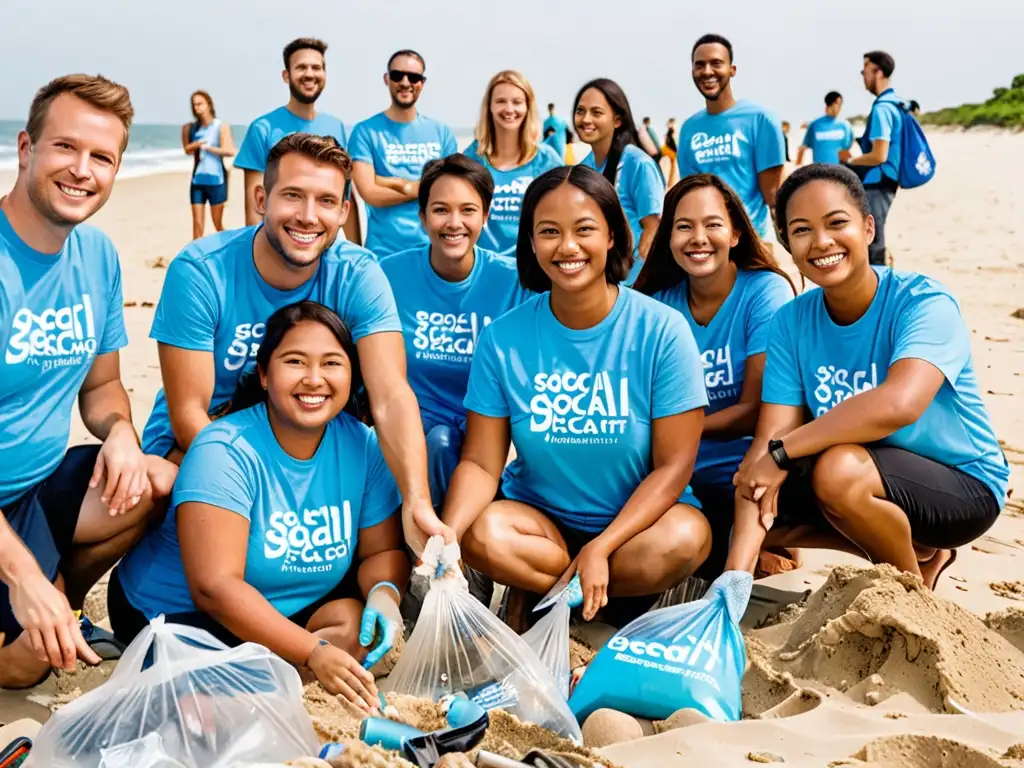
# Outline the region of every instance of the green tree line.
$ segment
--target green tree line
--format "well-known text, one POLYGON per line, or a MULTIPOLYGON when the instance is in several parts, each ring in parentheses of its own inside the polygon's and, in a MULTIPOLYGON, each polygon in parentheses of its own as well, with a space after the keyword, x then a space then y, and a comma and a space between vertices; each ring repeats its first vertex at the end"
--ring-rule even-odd
POLYGON ((956 107, 951 107, 920 115, 919 120, 922 124, 960 126, 967 128, 984 125, 990 125, 1008 128, 1024 128, 1024 74, 1020 74, 1013 78, 1010 87, 995 88, 992 97, 980 104, 966 104, 956 107))

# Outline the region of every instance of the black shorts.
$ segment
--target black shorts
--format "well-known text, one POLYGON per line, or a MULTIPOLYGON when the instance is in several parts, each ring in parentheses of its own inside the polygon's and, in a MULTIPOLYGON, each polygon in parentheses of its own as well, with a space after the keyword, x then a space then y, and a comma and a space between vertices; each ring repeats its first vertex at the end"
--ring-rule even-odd
MULTIPOLYGON (((52 581, 56 580, 61 560, 70 552, 84 497, 89 489, 89 483, 100 447, 96 444, 71 448, 51 475, 2 508, 4 516, 12 528, 33 555, 45 576, 52 581)), ((0 633, 5 634, 4 645, 9 645, 21 635, 22 629, 13 615, 7 585, 0 580, 0 633)))
MULTIPOLYGON (((909 520, 913 542, 923 546, 942 549, 952 549, 966 545, 986 532, 995 522, 1000 512, 1000 505, 990 489, 978 479, 960 470, 894 446, 874 443, 863 446, 872 458, 881 478, 887 499, 903 510, 909 520)), ((826 530, 832 529, 821 509, 813 490, 811 480, 817 456, 795 460, 795 466, 780 489, 777 507, 778 515, 775 525, 791 527, 807 525, 826 530)))
MULTIPOLYGON (((116 638, 127 645, 149 624, 144 614, 131 604, 121 585, 117 567, 109 578, 107 598, 108 612, 112 629, 116 638)), ((330 592, 289 617, 290 621, 304 628, 318 609, 330 602, 347 598, 364 601, 358 583, 358 567, 354 562, 344 577, 330 592)), ((236 647, 244 642, 207 613, 197 610, 165 615, 165 622, 179 624, 205 630, 230 647, 236 647)))

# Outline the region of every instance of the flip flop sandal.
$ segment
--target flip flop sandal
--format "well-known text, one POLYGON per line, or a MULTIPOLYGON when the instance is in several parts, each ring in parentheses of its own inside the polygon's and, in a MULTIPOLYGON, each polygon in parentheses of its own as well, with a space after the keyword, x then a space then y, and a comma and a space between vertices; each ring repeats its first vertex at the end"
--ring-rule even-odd
POLYGON ((85 641, 102 660, 119 660, 127 647, 110 632, 94 625, 88 617, 82 615, 79 619, 79 625, 85 641))
POLYGON ((950 556, 940 569, 935 578, 931 586, 931 590, 934 591, 946 570, 956 562, 958 555, 958 549, 950 549, 950 556))

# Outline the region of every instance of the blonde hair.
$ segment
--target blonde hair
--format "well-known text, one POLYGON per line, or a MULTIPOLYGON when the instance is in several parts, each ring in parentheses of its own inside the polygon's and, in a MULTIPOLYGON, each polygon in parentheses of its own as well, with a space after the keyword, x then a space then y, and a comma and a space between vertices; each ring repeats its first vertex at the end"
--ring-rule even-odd
POLYGON ((526 163, 536 155, 541 134, 535 94, 528 80, 520 72, 513 70, 504 70, 493 76, 487 87, 481 106, 480 116, 475 133, 478 154, 484 157, 488 157, 495 152, 495 129, 493 116, 491 112, 491 101, 495 88, 501 84, 510 84, 522 90, 526 97, 527 112, 519 133, 520 162, 526 163))
POLYGON ((115 115, 121 122, 125 129, 125 135, 121 147, 122 154, 127 146, 134 113, 128 89, 100 75, 73 74, 55 78, 38 90, 32 102, 25 130, 34 144, 41 137, 50 106, 55 99, 62 94, 69 93, 98 109, 115 115))

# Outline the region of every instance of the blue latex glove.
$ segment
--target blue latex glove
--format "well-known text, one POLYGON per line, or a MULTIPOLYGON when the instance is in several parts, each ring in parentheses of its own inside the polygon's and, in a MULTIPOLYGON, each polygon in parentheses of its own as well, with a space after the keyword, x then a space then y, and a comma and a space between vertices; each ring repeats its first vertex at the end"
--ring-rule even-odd
POLYGON ((363 668, 370 669, 378 663, 393 647, 397 634, 403 626, 398 604, 398 589, 388 582, 380 582, 370 591, 362 616, 359 640, 361 646, 370 650, 363 664, 363 668))
POLYGON ((564 593, 568 599, 568 604, 570 608, 576 608, 583 604, 583 594, 579 575, 577 572, 567 586, 564 593))

